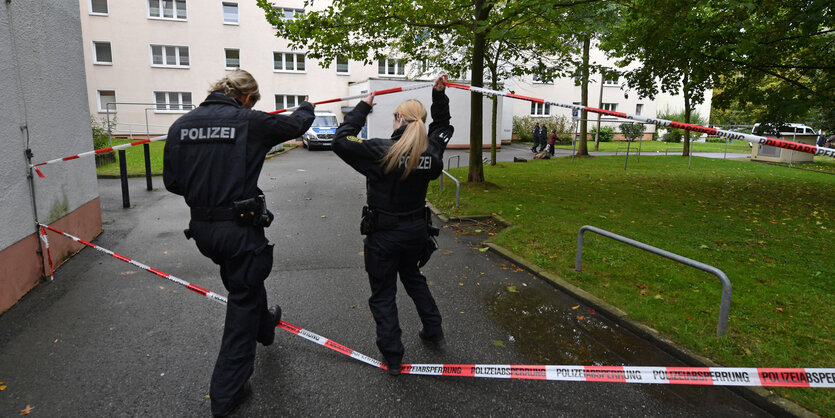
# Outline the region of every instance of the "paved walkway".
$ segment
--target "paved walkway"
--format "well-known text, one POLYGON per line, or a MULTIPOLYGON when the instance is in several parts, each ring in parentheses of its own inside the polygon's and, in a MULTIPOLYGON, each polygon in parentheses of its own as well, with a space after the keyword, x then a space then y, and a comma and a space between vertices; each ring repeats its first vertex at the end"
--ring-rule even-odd
MULTIPOLYGON (((223 327, 224 307, 156 276, 86 248, 56 271, 54 282, 37 287, 0 318, 0 379, 8 388, 0 393, 0 416, 12 416, 31 404, 35 416, 209 416, 208 386, 223 327)), ((477 379, 404 375, 396 377, 280 330, 275 345, 257 350, 253 398, 240 409, 239 416, 684 416, 760 416, 765 414, 724 388, 477 379)), ((457 226, 448 224, 440 236, 441 249, 424 270, 444 318, 447 343, 439 352, 423 347, 417 335, 420 325, 414 308, 402 288, 397 297, 406 350, 404 363, 528 364, 532 363, 677 366, 682 364, 611 323, 560 292, 493 253, 477 251, 485 235, 456 234, 457 226)), ((365 193, 364 179, 330 153, 297 149, 266 162, 260 183, 278 219, 267 234, 276 244, 274 269, 266 287, 271 302, 283 305, 284 319, 377 359, 373 320, 367 307, 368 290, 358 224, 365 193)), ((95 243, 213 291, 225 294, 215 266, 181 235, 189 214, 181 198, 162 190, 144 191, 144 179, 131 179, 131 209, 122 209, 118 180, 99 180, 105 230, 95 243)))

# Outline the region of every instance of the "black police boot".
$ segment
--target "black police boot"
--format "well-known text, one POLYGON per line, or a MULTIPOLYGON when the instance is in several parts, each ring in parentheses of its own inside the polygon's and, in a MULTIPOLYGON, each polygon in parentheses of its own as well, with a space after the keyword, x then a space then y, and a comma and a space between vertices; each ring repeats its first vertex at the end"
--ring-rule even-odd
MULTIPOLYGON (((274 326, 278 326, 282 315, 282 311, 279 305, 276 305, 268 309, 268 311, 271 316, 273 320, 272 322, 274 326)), ((261 342, 263 346, 267 346, 271 345, 274 341, 275 337, 275 330, 273 329, 270 337, 266 338, 261 342)))
POLYGON ((385 363, 387 367, 387 373, 392 376, 398 376, 402 373, 400 372, 402 359, 385 359, 385 363))
POLYGON ((226 417, 230 415, 245 401, 249 398, 252 393, 252 388, 251 384, 248 380, 243 386, 241 390, 235 399, 226 410, 219 413, 213 413, 213 417, 226 417))
POLYGON ((443 342, 444 336, 442 331, 436 335, 429 335, 423 328, 419 332, 419 336, 424 343, 430 346, 437 347, 443 342))

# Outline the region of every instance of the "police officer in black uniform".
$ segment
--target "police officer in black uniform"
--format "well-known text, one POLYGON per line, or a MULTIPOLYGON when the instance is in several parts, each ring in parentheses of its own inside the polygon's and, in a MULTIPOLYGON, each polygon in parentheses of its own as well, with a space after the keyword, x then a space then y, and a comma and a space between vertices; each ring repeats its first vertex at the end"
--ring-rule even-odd
POLYGON ((423 326, 419 333, 421 339, 436 346, 443 338, 440 313, 419 267, 419 260, 428 252, 434 251, 434 239, 430 238, 431 218, 425 204, 426 191, 430 180, 438 178, 443 168, 443 153, 454 130, 450 124, 449 101, 444 91, 447 78, 445 74, 436 80, 432 91, 431 122, 427 135, 425 126, 426 108, 416 100, 406 100, 394 112, 393 135, 389 138, 362 140, 355 137, 361 130, 373 105, 373 94, 359 103, 337 130, 333 142, 333 152, 366 177, 367 193, 367 206, 364 210, 361 232, 367 235, 364 246, 365 268, 368 273, 372 294, 368 302, 377 326, 377 345, 384 357, 389 374, 398 376, 404 352, 395 299, 398 273, 405 289, 415 304, 423 326))
POLYGON ((247 71, 235 70, 213 85, 208 97, 199 107, 178 119, 169 129, 164 151, 164 184, 169 191, 183 196, 191 211, 191 221, 185 236, 193 237, 201 253, 220 266, 220 275, 229 295, 221 347, 212 377, 210 391, 212 413, 216 416, 226 416, 251 393, 248 381, 254 369, 256 341, 266 346, 272 344, 281 314, 279 306, 268 309, 264 281, 270 273, 273 261, 273 245, 265 238, 264 229, 272 220, 272 214, 266 209, 263 193, 256 185, 267 152, 276 145, 300 136, 310 127, 314 119, 313 105, 305 101, 289 116, 271 114, 251 109, 260 97, 257 83, 247 71))

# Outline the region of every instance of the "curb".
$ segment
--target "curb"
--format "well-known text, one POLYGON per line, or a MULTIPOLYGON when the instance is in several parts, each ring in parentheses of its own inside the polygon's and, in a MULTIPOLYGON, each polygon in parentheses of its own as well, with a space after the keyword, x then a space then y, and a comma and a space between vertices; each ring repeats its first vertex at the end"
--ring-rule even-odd
MULTIPOLYGON (((725 367, 725 366, 678 346, 672 341, 663 337, 659 331, 630 319, 626 312, 598 297, 570 283, 558 276, 543 269, 532 262, 493 242, 488 239, 483 244, 510 261, 524 268, 533 274, 544 279, 552 285, 590 306, 609 319, 639 336, 649 341, 667 353, 691 366, 700 367, 725 367)), ((801 406, 763 387, 728 386, 727 388, 768 412, 777 415, 783 416, 788 415, 800 417, 817 417, 819 416, 801 406)), ((464 217, 448 217, 430 203, 426 202, 430 209, 442 222, 459 221, 490 218, 510 229, 514 225, 498 215, 480 215, 464 217)))

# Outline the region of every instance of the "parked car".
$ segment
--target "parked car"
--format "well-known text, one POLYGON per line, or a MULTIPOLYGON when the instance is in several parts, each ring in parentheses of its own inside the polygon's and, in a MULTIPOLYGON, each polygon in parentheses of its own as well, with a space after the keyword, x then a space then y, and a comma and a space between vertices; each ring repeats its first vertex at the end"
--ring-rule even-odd
POLYGON ((330 111, 317 111, 315 114, 315 119, 311 127, 302 137, 303 146, 309 150, 316 148, 331 148, 333 138, 338 125, 338 121, 335 114, 330 111))
MULTIPOLYGON (((771 136, 776 136, 776 137, 790 140, 793 135, 816 135, 819 133, 807 125, 800 123, 786 123, 780 124, 762 123, 754 123, 752 130, 752 135, 771 136)), ((749 141, 749 147, 754 146, 749 141)))

